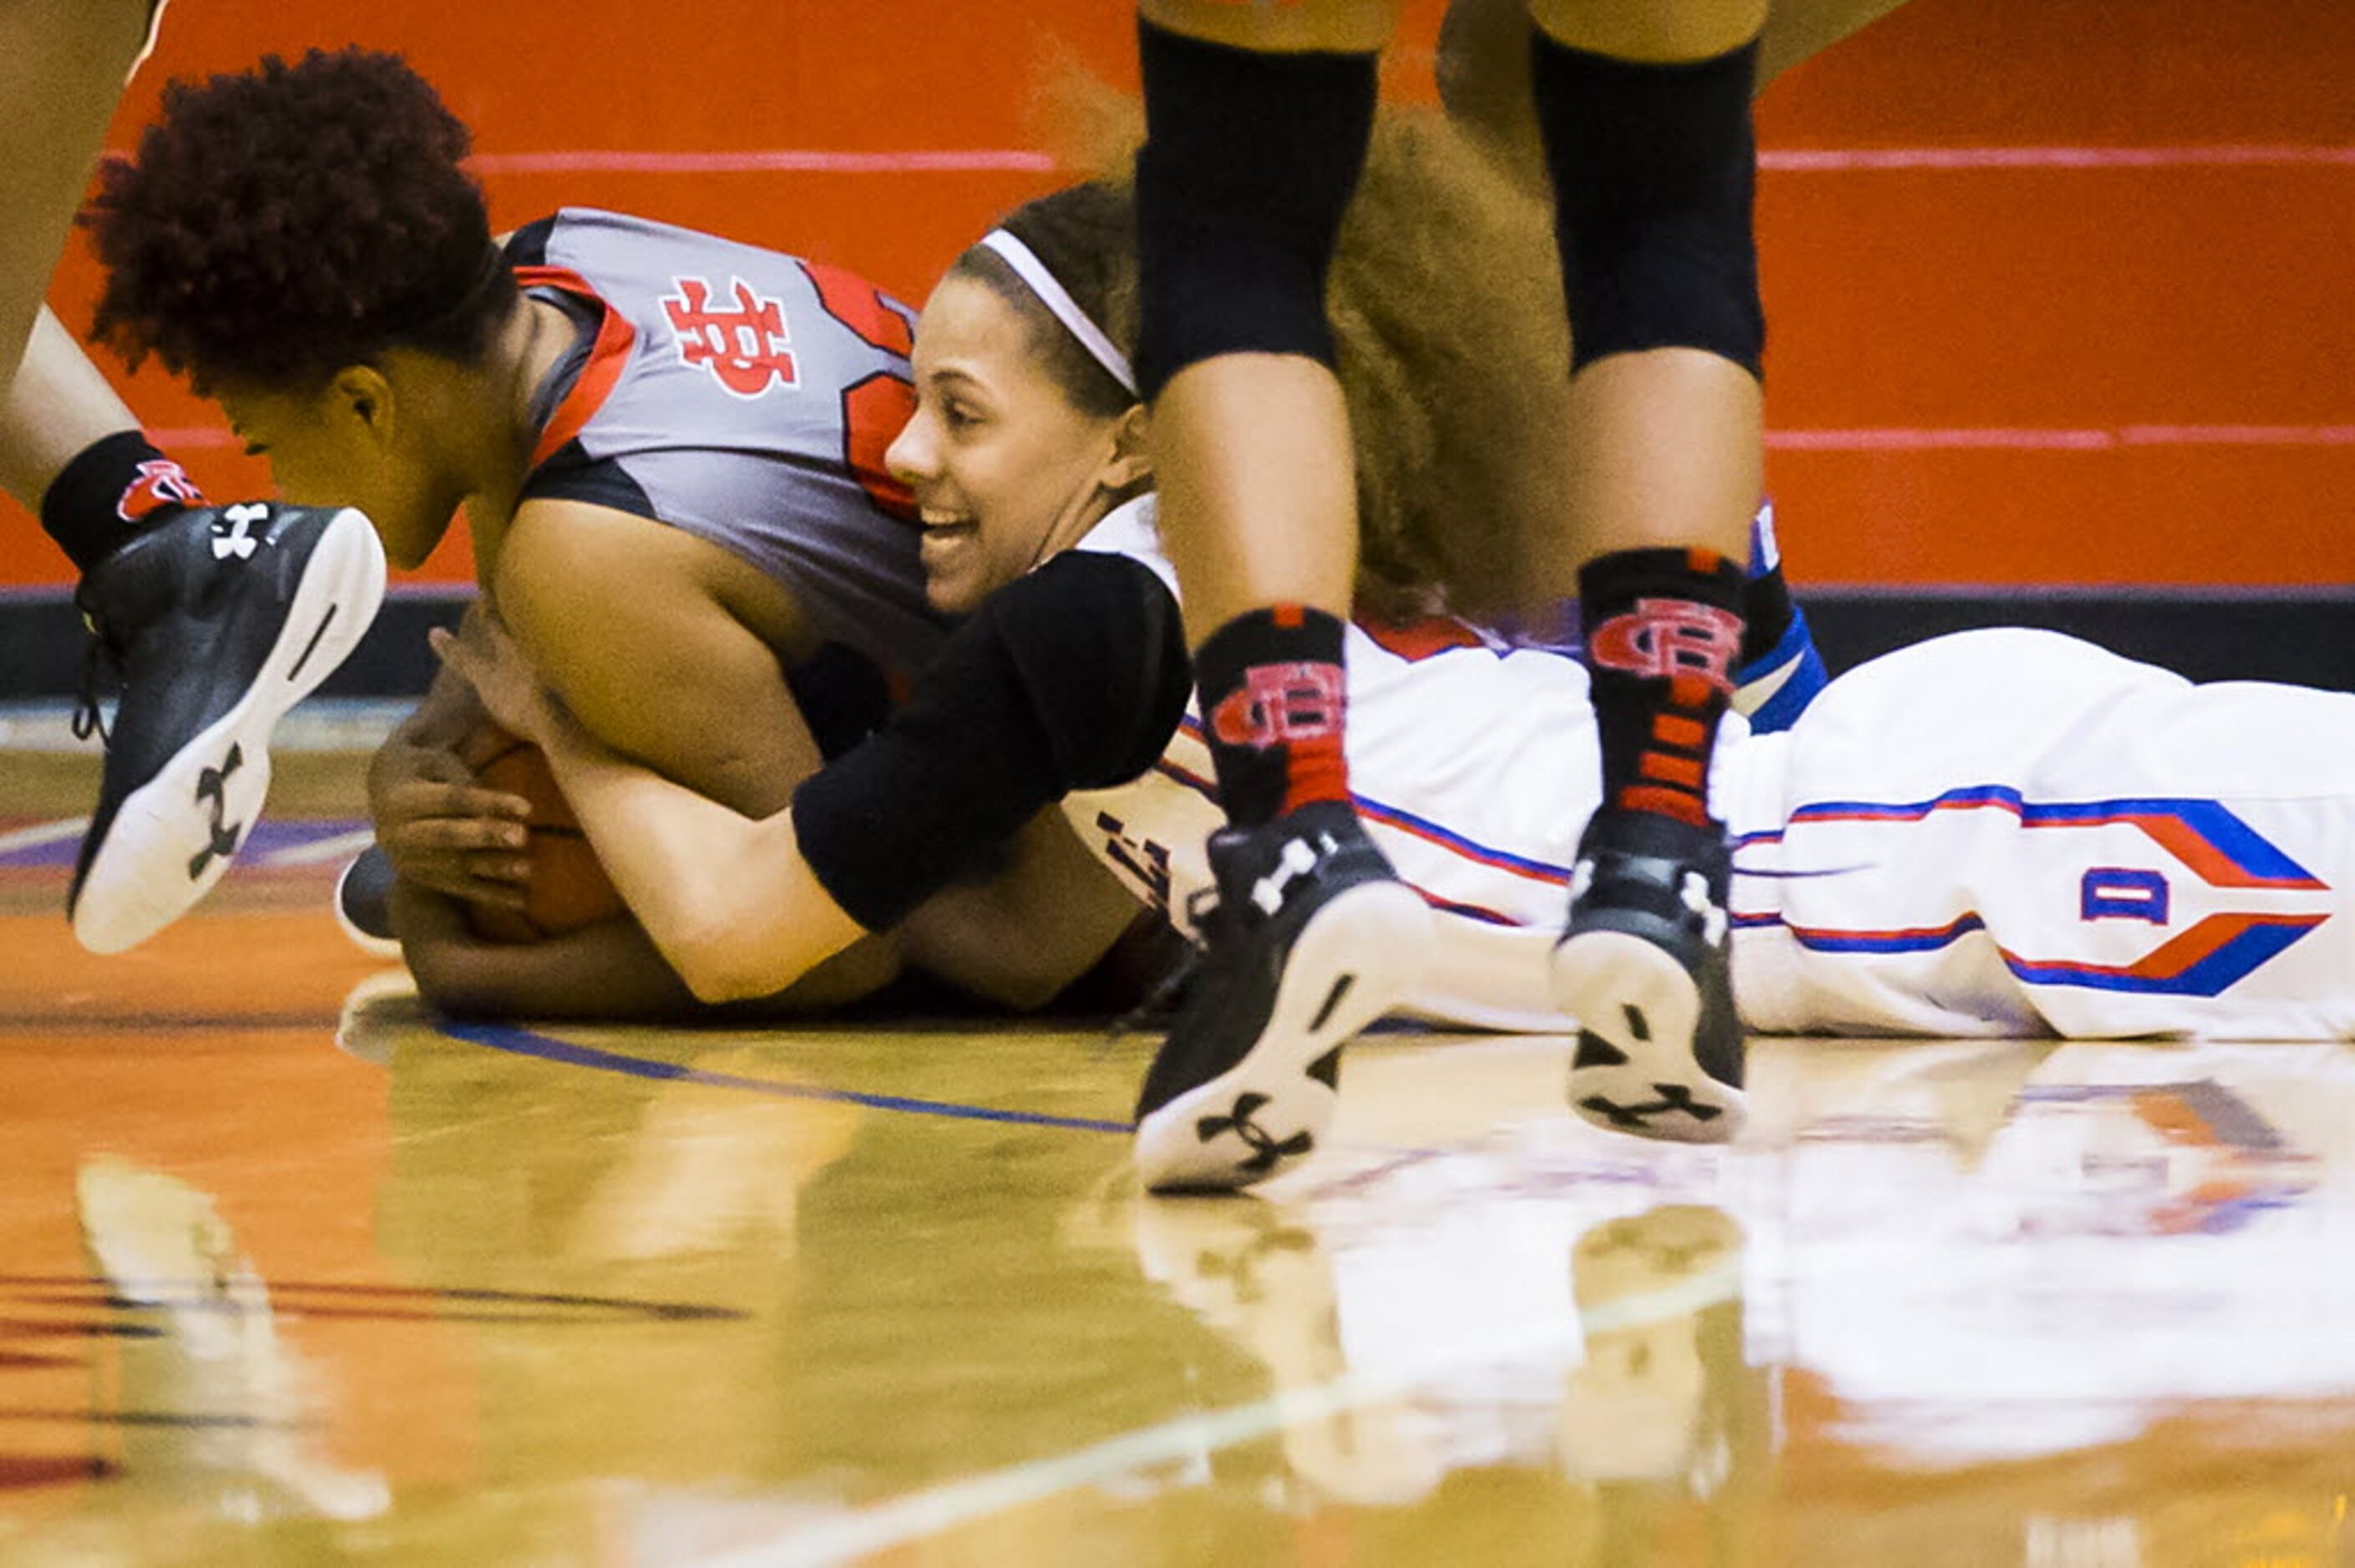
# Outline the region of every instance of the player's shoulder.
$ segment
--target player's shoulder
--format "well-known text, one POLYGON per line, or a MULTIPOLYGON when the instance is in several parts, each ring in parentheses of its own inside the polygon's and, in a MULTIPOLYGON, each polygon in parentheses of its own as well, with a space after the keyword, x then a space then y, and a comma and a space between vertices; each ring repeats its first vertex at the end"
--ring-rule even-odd
POLYGON ((1177 600, 1162 579, 1147 564, 1127 555, 1091 549, 1072 549, 1060 553, 1001 589, 991 599, 1003 612, 1048 618, 1078 626, 1136 627, 1177 613, 1177 600))

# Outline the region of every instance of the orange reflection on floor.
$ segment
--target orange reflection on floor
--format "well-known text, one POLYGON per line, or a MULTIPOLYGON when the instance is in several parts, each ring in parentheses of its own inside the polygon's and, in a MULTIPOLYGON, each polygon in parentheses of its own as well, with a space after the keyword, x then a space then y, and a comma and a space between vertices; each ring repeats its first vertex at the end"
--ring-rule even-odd
POLYGON ((1754 1050, 1755 1135, 1735 1150, 1644 1145, 1593 1130, 1561 1107, 1562 1041, 1387 1035, 1353 1050, 1331 1150, 1265 1198, 1146 1200, 1126 1176, 1124 1118, 1146 1045, 1005 1024, 686 1031, 453 1025, 340 943, 320 872, 250 880, 125 960, 88 959, 23 884, 0 924, 13 1129, 0 1165, 0 1562, 133 1562, 975 1563, 2323 1564, 2347 1560, 2344 1497, 2355 1482, 2355 1273, 2346 1265, 2355 1054, 2328 1047, 1764 1041, 1754 1050))

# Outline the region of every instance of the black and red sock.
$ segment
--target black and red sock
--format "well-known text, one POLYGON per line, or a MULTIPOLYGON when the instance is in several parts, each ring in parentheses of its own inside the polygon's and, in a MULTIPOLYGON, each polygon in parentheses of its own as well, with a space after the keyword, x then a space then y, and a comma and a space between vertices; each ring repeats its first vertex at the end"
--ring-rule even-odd
POLYGON ((169 511, 203 503, 203 494, 183 468, 135 430, 124 430, 102 438, 72 458, 51 482, 39 505, 42 526, 85 574, 169 511))
POLYGON ((1602 749, 1604 800, 1607 806, 1657 812, 1702 826, 1710 821, 1707 801, 1707 774, 1719 725, 1732 700, 1732 674, 1742 649, 1744 576, 1739 565, 1711 551, 1650 547, 1600 556, 1581 570, 1581 598, 1602 749))
POLYGON ((1349 800, 1344 747, 1347 686, 1343 651, 1345 623, 1328 613, 1289 603, 1246 613, 1220 629, 1197 652, 1193 661, 1205 734, 1211 750, 1220 802, 1233 825, 1252 828, 1313 801, 1349 800))

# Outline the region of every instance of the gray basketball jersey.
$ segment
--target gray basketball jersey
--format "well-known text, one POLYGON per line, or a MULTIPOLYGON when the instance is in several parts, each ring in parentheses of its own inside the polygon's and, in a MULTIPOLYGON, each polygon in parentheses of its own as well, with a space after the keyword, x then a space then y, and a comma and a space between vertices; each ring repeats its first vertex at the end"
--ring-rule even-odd
POLYGON ((913 313, 853 273, 671 226, 609 212, 570 207, 517 231, 506 250, 519 284, 533 296, 560 305, 582 328, 582 344, 542 390, 546 422, 523 496, 584 501, 661 521, 725 548, 789 589, 822 635, 901 673, 918 668, 939 641, 943 624, 925 606, 912 503, 884 469, 881 456, 913 406, 908 363, 913 313))

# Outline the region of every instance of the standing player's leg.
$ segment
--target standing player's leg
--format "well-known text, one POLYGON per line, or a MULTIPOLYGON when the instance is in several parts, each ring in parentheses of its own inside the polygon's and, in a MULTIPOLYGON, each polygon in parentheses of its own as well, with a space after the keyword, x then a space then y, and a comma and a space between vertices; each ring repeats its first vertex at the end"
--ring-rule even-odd
POLYGON ((259 808, 268 774, 267 742, 278 717, 336 666, 367 628, 382 596, 383 556, 361 515, 261 505, 208 509, 178 466, 147 442, 131 414, 41 302, 123 80, 151 40, 163 0, 16 0, 0 14, 0 486, 29 508, 84 574, 77 599, 127 681, 110 740, 101 792, 68 899, 77 935, 96 951, 127 948, 186 910, 219 877, 259 808))
POLYGON ((0 377, 15 370, 31 331, 123 85, 148 40, 162 0, 14 0, 0 10, 0 377))
POLYGON ((1754 156, 1748 112, 1765 0, 1692 0, 1637 6, 1598 0, 1534 0, 1533 85, 1556 211, 1572 341, 1570 428, 1576 488, 1565 503, 1560 556, 1576 561, 1603 753, 1603 805, 1582 835, 1566 934, 1553 959, 1556 998, 1582 1025, 1570 1087, 1574 1107, 1601 1124, 1655 1137, 1730 1138, 1742 1121, 1742 1044, 1727 969, 1728 844, 1708 805, 1708 771, 1742 643, 1746 533, 1763 490, 1762 319, 1752 221, 1754 156))
POLYGON ((1350 805, 1345 757, 1343 641, 1356 568, 1355 481, 1348 421, 1325 311, 1326 273, 1371 132, 1379 54, 1395 20, 1396 0, 1300 0, 1281 8, 1214 0, 1141 0, 1139 34, 1149 138, 1137 161, 1142 388, 1151 404, 1163 539, 1178 572, 1206 736, 1229 825, 1209 845, 1220 895, 1200 979, 1143 1086, 1136 1157, 1146 1184, 1157 1189, 1240 1187, 1276 1174, 1313 1150, 1333 1109, 1342 1044, 1412 985, 1429 914, 1363 833, 1350 805))

